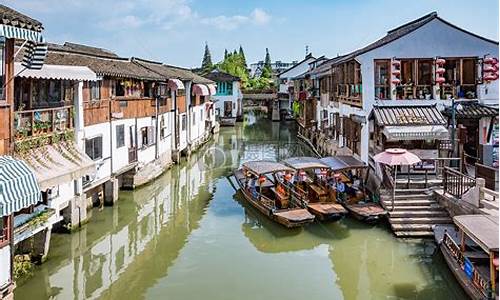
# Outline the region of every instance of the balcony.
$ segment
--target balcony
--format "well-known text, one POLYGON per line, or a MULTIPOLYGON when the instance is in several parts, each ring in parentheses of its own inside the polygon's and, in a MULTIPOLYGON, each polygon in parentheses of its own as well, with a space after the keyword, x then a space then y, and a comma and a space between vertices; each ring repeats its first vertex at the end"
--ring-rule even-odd
POLYGON ((73 128, 73 106, 61 106, 63 107, 16 111, 15 114, 15 134, 16 140, 21 140, 35 137, 51 135, 54 133, 62 133, 69 129, 73 128))
POLYGON ((30 213, 23 213, 15 215, 14 220, 14 242, 15 244, 28 238, 32 236, 46 228, 51 222, 50 218, 55 214, 55 210, 45 205, 41 204, 34 207, 33 211, 30 213))

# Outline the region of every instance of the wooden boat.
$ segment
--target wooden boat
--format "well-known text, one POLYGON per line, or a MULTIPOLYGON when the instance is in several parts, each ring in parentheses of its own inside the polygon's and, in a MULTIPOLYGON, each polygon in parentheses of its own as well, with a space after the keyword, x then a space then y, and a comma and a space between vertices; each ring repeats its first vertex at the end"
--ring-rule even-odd
POLYGON ((498 299, 498 264, 499 230, 498 217, 486 215, 462 215, 453 217, 455 225, 459 228, 458 232, 448 228, 444 230, 436 229, 434 231, 440 249, 448 266, 464 290, 471 299, 498 299))
POLYGON ((279 172, 294 171, 281 163, 265 161, 253 161, 242 164, 242 167, 234 172, 237 183, 245 198, 248 202, 269 218, 289 228, 302 226, 313 222, 315 217, 304 208, 300 206, 300 203, 287 196, 285 191, 280 188, 280 184, 276 179, 275 174, 279 172), (254 183, 256 179, 258 183, 254 183))
POLYGON ((372 224, 377 222, 387 215, 387 211, 378 203, 367 201, 367 196, 364 189, 364 184, 361 176, 358 176, 361 184, 355 186, 348 174, 350 172, 356 172, 361 174, 368 167, 365 163, 352 156, 337 156, 333 157, 326 157, 319 160, 329 167, 332 172, 336 173, 349 191, 345 193, 346 195, 345 199, 341 203, 349 212, 353 217, 361 221, 372 224))
POLYGON ((220 126, 235 126, 236 121, 236 117, 219 117, 219 122, 220 126))
MULTIPOLYGON (((341 204, 337 203, 335 195, 330 194, 326 187, 320 181, 315 174, 315 171, 323 169, 328 169, 328 166, 323 163, 318 159, 313 157, 293 157, 283 161, 284 164, 289 166, 294 169, 297 176, 303 176, 298 172, 304 172, 309 171, 313 180, 297 182, 290 184, 296 193, 298 193, 300 198, 304 199, 308 210, 315 215, 317 220, 324 221, 336 221, 347 215, 348 212, 341 204)), ((282 177, 281 181, 286 181, 282 177)))

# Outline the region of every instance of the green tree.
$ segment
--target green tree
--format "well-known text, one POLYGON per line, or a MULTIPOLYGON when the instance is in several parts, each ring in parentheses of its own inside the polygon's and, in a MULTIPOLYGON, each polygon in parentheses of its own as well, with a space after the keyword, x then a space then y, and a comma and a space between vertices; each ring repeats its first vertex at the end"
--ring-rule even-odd
POLYGON ((237 53, 230 53, 223 61, 217 64, 217 68, 221 71, 225 72, 234 76, 239 77, 242 83, 242 87, 245 88, 247 87, 249 82, 249 78, 247 70, 240 55, 237 53))
POLYGON ((239 53, 238 53, 240 56, 242 60, 244 65, 245 65, 246 68, 247 66, 246 58, 242 47, 241 44, 239 48, 239 53))
POLYGON ((271 66, 271 60, 268 48, 266 48, 266 54, 264 64, 264 66, 269 68, 269 69, 273 68, 271 66))
POLYGON ((224 60, 227 59, 228 55, 228 51, 229 50, 225 49, 224 56, 224 60))
POLYGON ((214 68, 211 57, 210 51, 208 47, 208 46, 207 42, 205 45, 205 49, 202 63, 201 70, 202 74, 206 74, 212 71, 214 68))

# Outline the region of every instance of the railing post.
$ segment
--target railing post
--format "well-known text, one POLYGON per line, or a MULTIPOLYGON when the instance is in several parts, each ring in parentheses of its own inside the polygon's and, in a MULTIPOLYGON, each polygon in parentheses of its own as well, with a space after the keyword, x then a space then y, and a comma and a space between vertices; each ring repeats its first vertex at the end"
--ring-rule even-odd
POLYGON ((485 179, 483 178, 477 178, 476 181, 476 186, 479 190, 479 205, 480 209, 482 207, 481 202, 482 201, 485 199, 485 195, 484 191, 485 185, 485 179))

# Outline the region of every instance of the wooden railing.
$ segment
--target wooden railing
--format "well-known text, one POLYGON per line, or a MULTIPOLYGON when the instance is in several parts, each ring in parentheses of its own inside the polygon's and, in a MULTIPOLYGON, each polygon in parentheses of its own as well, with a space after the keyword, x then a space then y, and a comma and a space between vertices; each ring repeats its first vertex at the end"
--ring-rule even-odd
POLYGON ((476 185, 476 180, 473 178, 456 170, 452 169, 448 167, 444 167, 443 174, 443 181, 444 191, 449 194, 455 197, 460 199, 464 193, 468 191, 472 187, 476 185))
POLYGON ((15 113, 15 129, 16 139, 19 140, 26 138, 60 132, 73 128, 73 106, 64 106, 62 107, 41 109, 17 111, 15 113))
MULTIPOLYGON (((465 258, 460 248, 454 240, 446 233, 444 233, 443 240, 442 242, 451 254, 452 258, 457 262, 461 269, 465 272, 465 258)), ((478 272, 473 265, 472 276, 472 280, 471 278, 472 283, 482 294, 488 298, 490 289, 490 280, 486 279, 478 272)))

